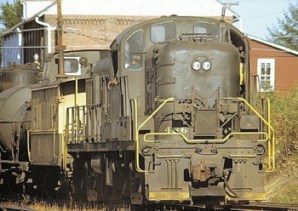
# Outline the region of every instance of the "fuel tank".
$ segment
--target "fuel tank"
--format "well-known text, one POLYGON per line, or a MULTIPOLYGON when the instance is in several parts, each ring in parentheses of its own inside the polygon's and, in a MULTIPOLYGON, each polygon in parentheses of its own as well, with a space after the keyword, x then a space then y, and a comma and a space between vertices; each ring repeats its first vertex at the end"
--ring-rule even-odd
POLYGON ((31 89, 27 86, 18 86, 6 90, 0 93, 0 139, 2 144, 11 152, 15 146, 20 136, 21 126, 24 122, 27 117, 28 110, 28 103, 31 98, 31 89))

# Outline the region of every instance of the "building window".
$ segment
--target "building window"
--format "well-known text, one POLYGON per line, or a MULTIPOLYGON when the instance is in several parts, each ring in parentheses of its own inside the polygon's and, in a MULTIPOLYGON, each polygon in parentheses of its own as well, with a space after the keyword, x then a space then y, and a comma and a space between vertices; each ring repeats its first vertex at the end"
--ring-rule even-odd
POLYGON ((261 92, 270 92, 274 91, 275 87, 275 59, 258 59, 257 64, 258 84, 258 91, 261 92))

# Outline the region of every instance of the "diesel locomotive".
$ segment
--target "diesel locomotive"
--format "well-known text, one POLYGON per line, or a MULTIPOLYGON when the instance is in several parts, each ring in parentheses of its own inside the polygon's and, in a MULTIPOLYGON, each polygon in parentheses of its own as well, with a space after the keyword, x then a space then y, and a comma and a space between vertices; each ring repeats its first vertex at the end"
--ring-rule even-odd
MULTIPOLYGON (((21 175, 23 190, 27 193, 36 191, 45 195, 54 195, 66 186, 73 200, 84 200, 94 202, 123 202, 136 205, 189 203, 188 204, 204 203, 208 200, 223 204, 227 204, 242 201, 261 201, 267 199, 264 187, 265 174, 274 170, 274 132, 270 122, 270 104, 268 100, 262 100, 258 109, 251 103, 250 94, 249 47, 248 39, 236 28, 222 19, 170 16, 147 21, 131 27, 119 34, 111 44, 108 56, 102 57, 85 74, 74 68, 74 73, 33 85, 27 86, 31 94, 30 99, 26 104, 26 115, 15 123, 15 137, 10 142, 25 146, 24 167, 19 164, 17 174, 21 175)), ((73 57, 74 62, 80 66, 89 65, 85 57, 73 57)), ((1 155, 7 148, 6 139, 1 137, 1 155)), ((2 155, 1 162, 3 175, 6 163, 2 155)), ((1 123, 0 131, 7 130, 1 123)), ((26 103, 22 98, 21 105, 26 103)))

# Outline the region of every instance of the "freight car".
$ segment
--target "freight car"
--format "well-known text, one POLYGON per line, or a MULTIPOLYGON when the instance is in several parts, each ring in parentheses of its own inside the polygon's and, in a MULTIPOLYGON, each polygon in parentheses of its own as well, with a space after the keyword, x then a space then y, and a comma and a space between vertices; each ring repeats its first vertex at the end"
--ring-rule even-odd
POLYGON ((64 185, 69 186, 72 199, 96 202, 124 202, 134 205, 167 204, 186 203, 190 204, 211 202, 225 204, 241 201, 258 201, 266 199, 264 184, 265 173, 273 171, 275 165, 274 158, 274 135, 270 120, 270 105, 268 100, 263 100, 260 112, 251 104, 250 97, 249 47, 247 38, 234 27, 223 20, 194 17, 171 16, 150 20, 131 27, 119 34, 110 46, 110 56, 96 63, 89 75, 85 77, 63 78, 34 86, 31 90, 30 112, 31 122, 27 135, 29 172, 26 176, 26 181, 32 181, 32 186, 41 191, 47 190, 47 195, 53 195, 55 190, 63 189, 64 185))

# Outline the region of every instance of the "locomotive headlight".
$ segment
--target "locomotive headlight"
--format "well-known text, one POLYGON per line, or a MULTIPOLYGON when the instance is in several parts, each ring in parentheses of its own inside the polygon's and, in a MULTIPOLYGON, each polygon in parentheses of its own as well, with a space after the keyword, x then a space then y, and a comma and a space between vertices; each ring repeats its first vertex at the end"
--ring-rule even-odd
POLYGON ((194 61, 192 64, 192 68, 197 71, 200 70, 201 66, 201 63, 198 61, 194 61))
POLYGON ((202 64, 203 69, 207 71, 211 69, 211 63, 208 61, 203 62, 203 66, 202 64))

